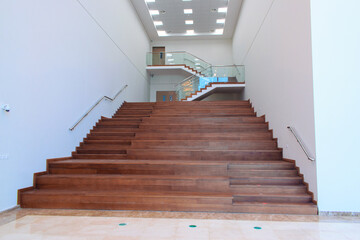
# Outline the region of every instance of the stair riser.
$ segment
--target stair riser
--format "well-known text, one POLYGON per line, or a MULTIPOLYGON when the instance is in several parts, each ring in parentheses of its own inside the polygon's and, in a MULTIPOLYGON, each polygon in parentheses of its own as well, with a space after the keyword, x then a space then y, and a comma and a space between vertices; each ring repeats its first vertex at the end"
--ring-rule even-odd
POLYGON ((126 154, 83 154, 73 153, 72 156, 75 159, 126 159, 128 158, 126 154))
POLYGON ((152 124, 154 125, 171 124, 175 125, 180 124, 194 125, 215 124, 243 124, 241 123, 249 124, 254 123, 252 124, 261 123, 265 123, 263 119, 257 118, 251 119, 243 119, 235 117, 236 118, 212 118, 214 119, 208 118, 201 119, 193 118, 186 118, 188 119, 180 118, 181 119, 174 118, 167 120, 160 120, 161 118, 150 117, 143 121, 142 124, 152 124))
POLYGON ((236 177, 291 177, 298 176, 298 174, 297 170, 263 170, 265 171, 259 170, 254 171, 248 170, 250 171, 230 171, 228 172, 229 176, 236 177))
POLYGON ((199 198, 195 198, 191 200, 186 201, 182 198, 178 198, 176 202, 172 199, 157 198, 148 203, 147 198, 140 198, 144 200, 140 203, 138 198, 121 198, 117 197, 108 199, 103 197, 95 197, 87 196, 79 197, 70 202, 67 196, 61 197, 44 196, 40 199, 30 195, 26 196, 23 196, 22 205, 23 208, 36 208, 59 209, 92 209, 115 210, 130 210, 171 211, 210 212, 227 212, 277 214, 290 214, 313 215, 317 215, 317 209, 314 207, 300 207, 296 206, 292 207, 273 207, 270 203, 262 206, 251 206, 247 205, 243 206, 232 206, 229 199, 225 199, 219 198, 215 200, 211 200, 199 198))
POLYGON ((257 124, 235 125, 237 124, 231 125, 200 125, 202 124, 196 125, 180 125, 182 124, 177 125, 171 124, 173 125, 164 125, 166 124, 159 125, 145 124, 141 124, 138 129, 145 130, 151 130, 155 131, 164 129, 167 130, 175 130, 183 129, 185 128, 193 131, 202 130, 212 131, 213 130, 219 130, 244 131, 261 130, 268 131, 268 126, 265 124, 257 124))
POLYGON ((107 124, 109 123, 103 124, 105 123, 98 123, 96 126, 96 128, 102 129, 105 128, 138 128, 140 124, 134 123, 136 124, 126 123, 113 123, 107 124))
POLYGON ((247 170, 287 170, 294 169, 295 167, 295 165, 291 163, 281 162, 277 163, 273 163, 265 164, 267 163, 261 164, 254 164, 256 163, 250 164, 230 164, 228 169, 233 172, 247 170))
POLYGON ((252 186, 246 187, 241 187, 243 186, 237 187, 233 186, 232 185, 231 190, 235 195, 238 194, 266 194, 270 195, 277 194, 305 194, 306 192, 306 188, 304 187, 300 188, 296 186, 295 185, 292 189, 291 187, 281 188, 280 186, 276 187, 269 188, 263 187, 257 187, 253 185, 252 186))
POLYGON ((128 152, 125 150, 108 150, 94 149, 96 150, 90 149, 81 149, 81 148, 76 151, 79 154, 125 154, 128 152))
POLYGON ((161 114, 155 114, 151 115, 154 117, 182 117, 185 115, 187 115, 189 117, 238 117, 251 116, 255 117, 256 116, 255 113, 250 113, 252 112, 246 113, 247 112, 241 113, 237 113, 231 112, 229 113, 202 113, 204 114, 198 113, 188 113, 184 114, 180 113, 176 113, 170 114, 171 113, 165 114, 167 113, 161 114))
POLYGON ((181 178, 172 180, 170 179, 162 180, 164 179, 153 179, 125 178, 107 177, 106 179, 88 178, 53 178, 37 178, 37 189, 77 190, 96 191, 96 190, 105 191, 113 190, 150 191, 186 191, 193 192, 200 191, 207 192, 205 191, 214 192, 229 192, 229 180, 204 180, 200 179, 194 180, 181 179, 181 178))
POLYGON ((190 147, 194 146, 199 147, 216 147, 219 145, 225 145, 229 147, 250 146, 276 147, 276 145, 277 145, 275 140, 254 140, 242 141, 220 140, 198 140, 194 141, 188 140, 145 140, 138 139, 130 141, 132 146, 147 146, 154 147, 158 145, 163 145, 167 147, 179 146, 190 147))
POLYGON ((128 155, 129 159, 142 159, 147 160, 152 159, 156 160, 167 159, 169 160, 174 159, 174 160, 179 159, 205 160, 253 160, 257 161, 262 160, 281 160, 282 156, 281 152, 264 152, 242 151, 213 151, 172 151, 160 150, 156 151, 148 150, 136 150, 128 149, 128 155))
POLYGON ((195 165, 191 164, 187 165, 168 165, 170 164, 162 165, 157 164, 155 165, 143 164, 136 165, 132 164, 126 165, 109 164, 105 166, 93 164, 94 165, 85 166, 82 164, 65 164, 61 165, 57 164, 54 164, 49 167, 51 174, 112 174, 135 175, 173 175, 196 176, 227 176, 227 170, 226 165, 209 166, 205 165, 195 165))
POLYGON ((107 145, 124 145, 129 146, 131 145, 131 141, 129 140, 84 140, 84 144, 87 145, 102 145, 100 144, 107 145))
POLYGON ((293 196, 285 197, 276 197, 256 196, 234 196, 234 202, 255 202, 274 203, 309 203, 311 202, 311 198, 310 196, 304 197, 297 197, 293 196))
POLYGON ((104 133, 108 132, 109 133, 114 133, 112 134, 116 133, 129 132, 134 132, 138 130, 138 128, 132 128, 128 127, 130 128, 122 127, 123 128, 118 127, 120 128, 96 128, 90 131, 90 134, 97 133, 104 133))
POLYGON ((250 184, 259 185, 295 185, 302 184, 302 179, 298 178, 300 179, 273 179, 267 178, 259 179, 251 177, 247 177, 249 178, 243 178, 231 179, 230 182, 231 185, 252 185, 250 184))
POLYGON ((272 139, 272 132, 264 132, 258 131, 260 132, 250 132, 230 133, 226 134, 220 133, 201 133, 203 134, 195 133, 176 133, 178 134, 170 133, 162 133, 144 132, 140 132, 136 133, 135 139, 154 140, 235 140, 258 140, 256 139, 263 140, 268 140, 272 139))

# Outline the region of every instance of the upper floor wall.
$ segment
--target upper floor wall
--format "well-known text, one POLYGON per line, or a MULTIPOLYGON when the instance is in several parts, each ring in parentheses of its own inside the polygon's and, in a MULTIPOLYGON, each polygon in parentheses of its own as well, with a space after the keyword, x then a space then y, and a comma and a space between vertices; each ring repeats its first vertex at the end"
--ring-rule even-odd
POLYGON ((153 47, 164 46, 167 53, 168 52, 185 51, 192 54, 213 65, 232 65, 233 63, 232 42, 230 38, 225 40, 192 40, 170 41, 162 41, 152 42, 151 45, 153 47))

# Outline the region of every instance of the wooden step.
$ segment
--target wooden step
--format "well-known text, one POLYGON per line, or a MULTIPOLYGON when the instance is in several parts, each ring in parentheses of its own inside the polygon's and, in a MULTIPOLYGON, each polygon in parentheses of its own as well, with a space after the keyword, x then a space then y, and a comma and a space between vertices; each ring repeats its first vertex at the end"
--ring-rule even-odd
POLYGON ((113 191, 93 191, 45 190, 41 189, 24 192, 21 197, 21 205, 26 208, 47 208, 51 209, 55 208, 66 209, 92 209, 115 210, 145 210, 168 211, 214 211, 220 212, 224 211, 231 212, 231 207, 233 198, 231 194, 223 193, 195 192, 173 192, 159 191, 155 192, 113 191))
POLYGON ((261 169, 248 169, 244 170, 239 170, 235 171, 233 170, 229 170, 229 176, 233 177, 234 178, 255 177, 291 177, 298 176, 298 171, 295 169, 289 169, 285 170, 283 169, 279 170, 269 169, 271 170, 265 169, 267 170, 261 169))
POLYGON ((98 160, 88 159, 70 159, 72 160, 57 161, 49 163, 49 173, 54 174, 121 174, 150 175, 177 175, 210 176, 226 176, 229 162, 221 161, 213 161, 209 162, 203 161, 187 161, 175 160, 171 161, 153 160, 116 160, 102 159, 98 160))
POLYGON ((307 190, 305 185, 230 185, 230 189, 231 188, 234 195, 239 194, 291 194, 306 194, 307 190))
POLYGON ((231 186, 238 185, 295 185, 302 184, 302 178, 299 176, 294 176, 290 177, 236 177, 230 179, 230 184, 231 186))
POLYGON ((87 154, 77 153, 73 153, 72 156, 75 159, 128 159, 127 154, 87 154))
POLYGON ((310 215, 317 215, 318 210, 316 205, 312 203, 270 203, 262 202, 264 203, 252 202, 234 202, 233 205, 234 209, 237 209, 233 212, 251 213, 276 214, 289 214, 310 215))
POLYGON ((265 123, 265 119, 262 117, 201 117, 203 116, 197 117, 190 116, 168 117, 160 117, 152 116, 143 120, 142 124, 154 124, 152 123, 161 124, 180 124, 178 123, 185 124, 201 124, 208 123, 206 124, 217 123, 223 124, 232 123, 236 124, 239 123, 265 123))
POLYGON ((316 205, 309 203, 284 204, 270 203, 232 202, 233 196, 225 193, 189 192, 155 192, 151 193, 147 192, 105 191, 90 191, 46 190, 33 190, 22 193, 20 201, 22 206, 26 208, 71 209, 86 209, 131 210, 177 211, 230 212, 255 213, 263 213, 274 214, 272 213, 312 215, 317 213, 316 205))
POLYGON ((250 194, 234 195, 234 203, 243 202, 265 203, 311 203, 311 196, 308 194, 305 193, 301 194, 281 194, 283 195, 277 194, 278 195, 270 194, 250 194))
POLYGON ((282 150, 201 150, 175 149, 177 150, 158 149, 154 150, 150 149, 128 149, 127 154, 129 159, 137 159, 148 160, 152 159, 157 160, 174 160, 178 159, 187 160, 249 160, 259 161, 260 160, 278 160, 282 158, 282 150))
POLYGON ((272 132, 268 131, 269 132, 260 131, 256 132, 228 132, 225 134, 221 132, 217 132, 207 133, 208 132, 199 133, 187 132, 183 133, 175 133, 177 134, 166 132, 137 132, 134 139, 165 140, 206 140, 210 139, 221 140, 238 140, 236 141, 245 140, 251 140, 262 139, 260 140, 268 139, 272 139, 272 132))
POLYGON ((215 192, 229 192, 229 178, 221 176, 195 176, 173 175, 128 175, 106 174, 50 174, 37 177, 36 182, 36 189, 51 189, 74 190, 85 190, 89 191, 96 190, 100 190, 104 191, 109 190, 128 190, 151 191, 188 191, 192 192, 196 191, 204 192, 208 191, 215 192))
POLYGON ((222 140, 133 140, 131 147, 133 149, 177 149, 186 148, 190 149, 219 150, 273 150, 277 149, 277 145, 276 141, 272 140, 250 140, 244 141, 222 140))

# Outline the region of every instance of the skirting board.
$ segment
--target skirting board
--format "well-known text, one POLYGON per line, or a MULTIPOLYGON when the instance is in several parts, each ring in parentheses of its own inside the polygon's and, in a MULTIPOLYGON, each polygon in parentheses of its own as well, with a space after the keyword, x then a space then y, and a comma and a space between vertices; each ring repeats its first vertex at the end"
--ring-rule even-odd
POLYGON ((358 217, 360 216, 360 212, 340 212, 324 211, 320 211, 319 214, 319 216, 347 216, 358 217))

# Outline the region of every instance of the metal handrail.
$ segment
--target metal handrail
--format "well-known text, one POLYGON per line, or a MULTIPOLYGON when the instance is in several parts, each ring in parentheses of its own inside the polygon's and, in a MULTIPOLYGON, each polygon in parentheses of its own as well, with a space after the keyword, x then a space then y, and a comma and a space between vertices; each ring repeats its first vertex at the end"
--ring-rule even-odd
POLYGON ((306 155, 308 159, 308 160, 313 161, 315 161, 315 158, 311 157, 307 150, 305 146, 297 134, 294 128, 290 126, 286 127, 292 132, 296 139, 299 144, 306 155))
POLYGON ((125 90, 126 87, 128 87, 128 85, 125 85, 122 89, 121 88, 113 98, 106 96, 104 96, 97 101, 81 118, 68 130, 73 131, 80 122, 87 117, 87 116, 101 101, 105 99, 111 101, 111 102, 115 100, 120 94, 121 92, 125 90))

